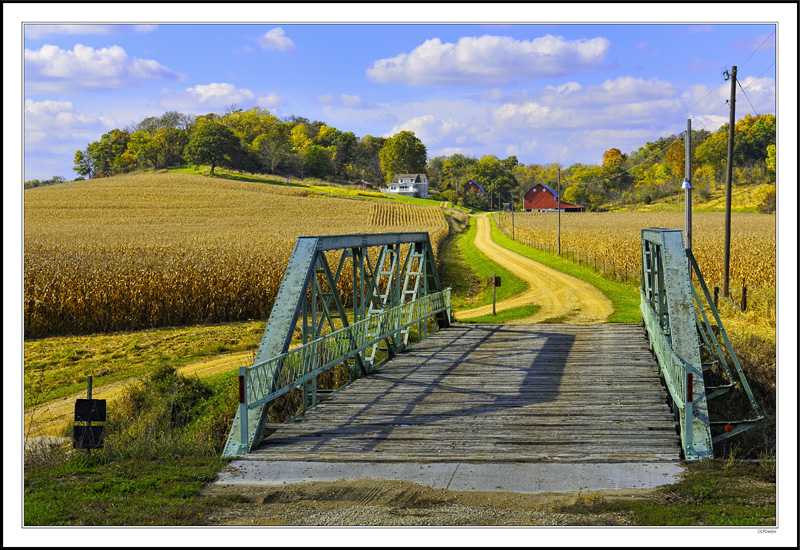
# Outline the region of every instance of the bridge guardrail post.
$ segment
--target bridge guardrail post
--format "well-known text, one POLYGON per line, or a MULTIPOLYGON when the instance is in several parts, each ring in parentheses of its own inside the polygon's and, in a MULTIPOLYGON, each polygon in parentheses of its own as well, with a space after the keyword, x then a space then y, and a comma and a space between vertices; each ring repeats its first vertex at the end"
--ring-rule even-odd
POLYGON ((248 425, 248 409, 246 396, 247 392, 247 367, 243 366, 239 368, 239 407, 240 429, 240 439, 241 449, 245 449, 249 446, 248 425))
POLYGON ((686 459, 688 460, 697 459, 697 454, 694 449, 693 438, 694 425, 693 404, 693 373, 686 371, 685 376, 686 399, 685 400, 685 424, 684 444, 686 459))

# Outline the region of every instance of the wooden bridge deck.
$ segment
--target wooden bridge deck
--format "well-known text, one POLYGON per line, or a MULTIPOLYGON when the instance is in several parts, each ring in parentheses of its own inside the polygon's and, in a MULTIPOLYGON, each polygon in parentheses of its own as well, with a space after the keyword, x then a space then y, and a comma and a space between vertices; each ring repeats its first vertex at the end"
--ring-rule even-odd
POLYGON ((438 332, 386 364, 380 371, 357 381, 325 401, 294 423, 269 426, 276 429, 246 458, 258 460, 393 462, 674 462, 680 459, 680 439, 644 331, 639 325, 565 325, 548 324, 516 326, 490 325, 458 325, 438 332))

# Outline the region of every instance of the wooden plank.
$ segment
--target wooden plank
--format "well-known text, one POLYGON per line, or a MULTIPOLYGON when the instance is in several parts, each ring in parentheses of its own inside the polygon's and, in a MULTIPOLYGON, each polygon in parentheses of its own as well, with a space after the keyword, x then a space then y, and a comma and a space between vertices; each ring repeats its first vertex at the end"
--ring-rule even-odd
POLYGON ((360 379, 332 396, 292 424, 269 425, 264 445, 247 456, 271 460, 438 461, 592 461, 678 460, 681 444, 648 343, 639 325, 573 326, 569 325, 507 326, 496 325, 456 326, 438 332, 394 359, 371 376, 360 379))

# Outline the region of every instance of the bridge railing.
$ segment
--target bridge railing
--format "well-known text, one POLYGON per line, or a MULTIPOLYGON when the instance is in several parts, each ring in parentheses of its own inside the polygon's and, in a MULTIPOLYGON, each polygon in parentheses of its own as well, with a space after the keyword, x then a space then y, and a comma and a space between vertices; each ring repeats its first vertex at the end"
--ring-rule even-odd
MULTIPOLYGON (((429 235, 425 232, 393 233, 304 236, 299 237, 288 263, 262 338, 251 366, 240 368, 239 389, 239 405, 222 456, 242 456, 259 444, 272 406, 277 398, 296 388, 302 389, 301 408, 297 412, 282 410, 281 414, 301 414, 317 404, 319 375, 338 365, 344 365, 350 381, 369 374, 409 345, 411 336, 425 338, 429 327, 428 320, 433 317, 440 328, 450 324, 449 289, 442 288, 429 235), (295 349, 288 349, 299 331, 301 345, 295 349)), ((341 380, 339 371, 333 378, 341 380)))
POLYGON ((713 448, 692 297, 691 283, 688 271, 682 232, 674 229, 651 228, 642 230, 642 264, 641 311, 651 345, 659 363, 660 369, 671 398, 673 410, 679 422, 684 456, 688 461, 713 457, 713 448))
POLYGON ((655 311, 642 295, 642 301, 640 307, 645 325, 653 351, 656 356, 663 376, 672 400, 673 407, 683 419, 681 427, 681 436, 684 454, 687 459, 698 458, 694 448, 694 437, 693 422, 685 420, 694 418, 693 409, 694 376, 702 376, 702 372, 694 366, 681 358, 673 351, 668 341, 668 336, 660 326, 655 311))
POLYGON ((443 312, 450 318, 450 288, 443 291, 425 296, 419 299, 384 311, 350 325, 281 355, 239 370, 239 412, 241 423, 240 444, 246 446, 248 441, 248 411, 273 400, 293 389, 300 388, 306 383, 331 368, 355 357, 359 354, 382 341, 443 312))
POLYGON ((671 397, 674 412, 679 420, 684 456, 688 460, 713 457, 713 444, 752 427, 763 418, 758 412, 758 407, 734 352, 693 255, 684 248, 682 232, 676 229, 651 228, 642 230, 642 279, 640 308, 651 346, 658 360, 661 372, 671 397), (738 387, 744 390, 754 413, 750 419, 710 421, 708 401, 738 387), (692 282, 691 274, 697 278, 722 339, 733 362, 738 381, 734 383, 732 371, 728 366, 703 305, 692 282), (704 373, 716 364, 720 364, 730 383, 719 386, 706 386, 704 373), (706 349, 706 355, 717 356, 710 362, 703 363, 700 349, 706 349), (717 431, 722 428, 721 433, 712 436, 712 426, 717 431))

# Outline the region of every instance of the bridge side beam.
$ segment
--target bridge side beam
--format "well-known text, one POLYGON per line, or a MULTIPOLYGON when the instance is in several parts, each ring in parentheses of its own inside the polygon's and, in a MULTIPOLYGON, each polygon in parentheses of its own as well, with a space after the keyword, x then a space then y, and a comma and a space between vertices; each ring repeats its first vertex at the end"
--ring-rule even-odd
POLYGON ((693 372, 686 372, 686 388, 669 388, 673 391, 685 391, 690 393, 682 397, 686 407, 680 409, 681 430, 684 435, 684 450, 687 459, 709 458, 713 457, 713 447, 709 422, 707 400, 703 376, 691 283, 688 272, 682 230, 654 228, 642 230, 643 247, 646 241, 655 244, 658 248, 656 256, 660 258, 658 274, 658 282, 654 281, 658 296, 662 297, 668 324, 662 336, 668 341, 673 352, 686 363, 685 367, 693 372), (687 381, 691 373, 691 384, 687 381))

